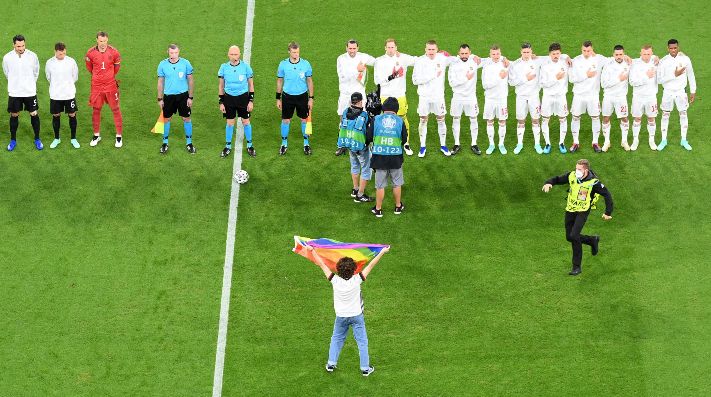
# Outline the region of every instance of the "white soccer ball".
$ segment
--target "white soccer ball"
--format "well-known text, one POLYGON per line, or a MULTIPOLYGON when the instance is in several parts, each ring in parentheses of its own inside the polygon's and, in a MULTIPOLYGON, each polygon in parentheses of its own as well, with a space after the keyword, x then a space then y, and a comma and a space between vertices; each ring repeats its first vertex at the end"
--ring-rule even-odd
POLYGON ((249 180, 249 174, 244 170, 238 170, 233 176, 234 181, 240 184, 244 184, 245 183, 249 180))

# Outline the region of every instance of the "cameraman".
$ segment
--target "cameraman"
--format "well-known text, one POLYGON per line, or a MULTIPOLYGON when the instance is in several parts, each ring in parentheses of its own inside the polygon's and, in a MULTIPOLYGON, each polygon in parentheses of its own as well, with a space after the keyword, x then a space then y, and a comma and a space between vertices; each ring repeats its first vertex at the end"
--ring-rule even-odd
POLYGON ((353 92, 350 97, 350 106, 343 111, 340 125, 338 141, 338 147, 349 150, 351 169, 351 174, 353 186, 351 193, 351 197, 358 203, 363 202, 371 202, 375 200, 365 193, 365 188, 372 175, 370 164, 371 152, 369 147, 366 143, 366 131, 371 120, 368 113, 363 108, 363 95, 359 92, 353 92))

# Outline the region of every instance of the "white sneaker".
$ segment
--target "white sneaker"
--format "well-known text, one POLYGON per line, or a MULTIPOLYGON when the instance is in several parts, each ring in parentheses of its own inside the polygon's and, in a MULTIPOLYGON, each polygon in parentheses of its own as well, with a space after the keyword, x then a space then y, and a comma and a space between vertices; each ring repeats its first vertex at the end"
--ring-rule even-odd
POLYGON ((602 145, 602 150, 603 152, 607 152, 610 148, 610 146, 611 146, 609 142, 605 142, 603 146, 602 145))
POLYGON ((637 150, 639 143, 639 142, 638 138, 634 138, 633 141, 632 145, 630 146, 630 150, 635 151, 637 150))
POLYGON ((93 147, 97 146, 97 145, 101 140, 102 139, 100 135, 94 135, 91 141, 90 142, 90 146, 93 147))
POLYGON ((116 137, 115 146, 117 148, 121 148, 123 144, 123 140, 122 137, 116 137))
POLYGON ((623 141, 621 145, 625 151, 630 151, 631 148, 630 148, 629 144, 625 141, 623 141))
POLYGON ((407 145, 404 145, 404 149, 405 153, 409 156, 411 156, 413 155, 413 151, 411 149, 409 144, 405 144, 407 145))
POLYGON ((656 145, 653 137, 650 137, 649 140, 649 145, 651 150, 655 151, 657 150, 657 146, 656 145))

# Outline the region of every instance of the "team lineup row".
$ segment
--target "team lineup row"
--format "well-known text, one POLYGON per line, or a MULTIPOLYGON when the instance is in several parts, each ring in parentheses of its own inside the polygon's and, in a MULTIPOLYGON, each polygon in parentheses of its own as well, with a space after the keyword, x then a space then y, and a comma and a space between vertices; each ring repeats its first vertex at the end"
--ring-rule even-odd
MULTIPOLYGON (((399 52, 394 38, 385 42, 385 54, 377 58, 358 51, 358 42, 350 39, 346 45, 346 52, 337 58, 339 85, 338 115, 343 117, 354 91, 366 96, 367 66, 373 66, 374 78, 382 102, 391 96, 399 101, 399 114, 408 128, 406 91, 407 69, 412 66, 412 81, 417 87, 420 143, 419 156, 425 157, 428 115, 435 114, 442 153, 447 156, 460 151, 460 124, 462 115, 469 117, 473 153, 482 154, 477 145, 479 108, 477 102, 477 69, 481 68, 481 82, 485 99, 483 117, 487 122, 489 146, 485 153, 492 154, 497 148, 503 154, 507 153, 505 145, 508 87, 513 85, 516 93, 517 143, 514 153, 522 151, 526 117, 530 116, 537 154, 550 153, 549 118, 557 115, 560 125, 559 151, 578 151, 581 115, 588 114, 592 120, 592 145, 596 153, 610 149, 611 116, 615 114, 620 120, 621 144, 625 150, 637 150, 643 115, 647 117, 650 148, 661 151, 666 145, 670 112, 676 107, 680 114, 681 146, 692 150, 686 138, 688 127, 687 109, 695 100, 696 86, 691 60, 679 50, 678 42, 673 39, 667 43, 668 55, 660 59, 654 55, 651 46, 644 46, 638 59, 629 59, 621 45, 616 46, 610 58, 595 53, 590 42, 583 42, 580 55, 572 59, 561 52, 559 43, 550 44, 548 57, 536 57, 529 43, 521 45, 521 57, 512 62, 503 57, 498 46, 491 46, 487 59, 474 56, 466 43, 461 46, 456 57, 440 51, 435 41, 427 41, 424 55, 416 57, 399 52), (451 152, 446 144, 444 81, 446 70, 453 95, 450 106, 454 144, 451 152), (658 84, 663 85, 661 143, 655 145, 658 84), (568 107, 566 97, 569 83, 573 84, 572 120, 570 126, 574 143, 566 150, 568 107), (627 95, 630 84, 633 88, 632 108, 632 144, 627 143, 629 126, 627 95), (495 119, 499 119, 499 145, 494 143, 495 119), (605 140, 601 148, 598 142, 601 130, 605 140), (602 104, 599 98, 600 87, 604 90, 602 104), (690 95, 685 94, 688 81, 690 95), (541 131, 545 142, 540 142, 541 131)), ((295 112, 300 119, 305 154, 310 154, 310 113, 313 107, 314 89, 311 64, 301 57, 299 45, 293 42, 288 45, 289 57, 281 61, 277 70, 276 105, 282 112, 280 155, 287 152, 290 122, 295 112)), ((248 155, 255 156, 250 119, 254 101, 253 70, 241 59, 239 46, 230 46, 227 60, 219 69, 219 107, 226 119, 224 157, 230 155, 236 117, 240 116, 244 129, 248 155)), ((36 84, 39 73, 39 62, 36 55, 25 47, 25 37, 18 35, 13 38, 13 50, 3 57, 3 70, 8 82, 11 141, 7 148, 14 151, 20 111, 27 110, 30 114, 37 149, 42 150, 36 84)), ((111 108, 116 129, 116 147, 122 147, 122 117, 119 105, 119 91, 116 77, 122 60, 119 52, 108 44, 108 34, 99 31, 96 36, 97 44, 88 50, 85 57, 86 67, 92 76, 89 103, 92 108, 93 135, 90 145, 95 146, 101 141, 100 126, 101 109, 105 103, 111 108)), ((165 120, 161 153, 167 153, 171 117, 176 113, 182 117, 186 139, 186 151, 193 153, 191 112, 193 96, 193 68, 189 61, 180 57, 178 45, 170 44, 167 58, 158 65, 158 102, 165 120)), ((73 147, 80 147, 76 137, 76 87, 78 68, 76 62, 66 55, 66 45, 57 42, 54 56, 47 61, 45 72, 50 85, 50 109, 55 137, 50 147, 59 145, 60 114, 68 113, 73 147)), ((412 155, 408 129, 408 138, 404 147, 405 153, 412 155)))

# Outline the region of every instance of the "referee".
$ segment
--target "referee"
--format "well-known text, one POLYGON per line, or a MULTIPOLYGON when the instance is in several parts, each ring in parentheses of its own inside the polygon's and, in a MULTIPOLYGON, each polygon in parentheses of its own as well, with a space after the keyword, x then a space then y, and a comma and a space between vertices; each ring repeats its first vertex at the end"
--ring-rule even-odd
POLYGON ((196 150, 192 142, 192 123, 190 118, 194 92, 193 77, 193 68, 189 60, 179 57, 180 49, 176 44, 170 44, 167 50, 169 57, 160 62, 157 69, 158 81, 157 86, 158 96, 157 100, 163 114, 164 124, 163 142, 160 150, 160 154, 166 154, 168 150, 168 142, 171 118, 176 112, 183 118, 184 129, 186 140, 186 149, 188 153, 195 154, 196 150))
POLYGON ((591 210, 595 208, 596 203, 600 196, 604 196, 606 209, 601 218, 608 220, 612 219, 613 203, 612 197, 609 191, 599 180, 597 176, 590 168, 589 161, 585 159, 577 160, 575 171, 551 178, 546 181, 542 189, 546 194, 555 185, 569 184, 566 208, 565 220, 566 238, 572 244, 572 269, 569 274, 575 277, 581 273, 582 251, 582 244, 590 245, 593 257, 598 254, 600 236, 590 236, 581 234, 583 228, 591 210))
POLYGON ((295 110, 297 115, 301 120, 301 130, 304 141, 304 154, 310 156, 312 152, 306 132, 307 119, 313 106, 314 92, 312 77, 312 67, 307 60, 300 58, 300 47, 295 41, 288 44, 289 58, 282 60, 278 67, 276 89, 276 107, 281 110, 282 121, 281 126, 281 133, 282 143, 280 149, 280 155, 284 155, 287 150, 290 122, 295 110))

